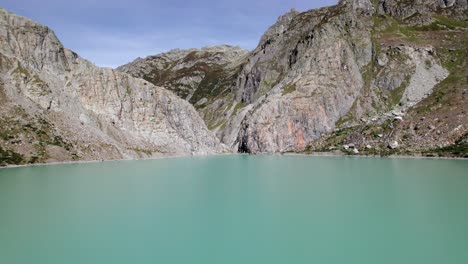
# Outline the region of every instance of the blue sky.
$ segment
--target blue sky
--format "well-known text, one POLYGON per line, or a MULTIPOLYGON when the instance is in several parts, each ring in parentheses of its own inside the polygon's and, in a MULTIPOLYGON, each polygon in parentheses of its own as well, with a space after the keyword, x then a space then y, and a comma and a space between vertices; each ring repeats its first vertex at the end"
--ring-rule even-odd
POLYGON ((176 48, 196 48, 224 44, 237 45, 250 50, 255 47, 264 31, 275 22, 278 17, 293 8, 303 11, 319 7, 336 4, 337 0, 201 0, 197 1, 179 0, 41 0, 6 0, 1 3, 1 7, 20 15, 28 17, 52 28, 66 47, 75 51, 85 58, 100 66, 115 67, 131 61, 136 58, 156 54, 176 48))

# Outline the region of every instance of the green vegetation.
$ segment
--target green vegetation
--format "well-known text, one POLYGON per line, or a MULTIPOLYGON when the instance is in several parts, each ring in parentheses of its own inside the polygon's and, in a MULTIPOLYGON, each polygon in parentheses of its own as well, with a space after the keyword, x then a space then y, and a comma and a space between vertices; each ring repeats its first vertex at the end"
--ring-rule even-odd
POLYGON ((376 10, 378 10, 378 6, 380 1, 378 0, 373 0, 369 1, 371 2, 375 9, 376 10))
POLYGON ((12 165, 17 164, 22 164, 26 161, 25 160, 24 156, 20 154, 10 150, 7 150, 3 149, 0 145, 0 166, 12 165))
POLYGON ((22 67, 20 63, 19 62, 17 67, 13 72, 13 74, 17 74, 22 75, 20 74, 28 75, 29 73, 26 69, 22 67))
POLYGON ((52 92, 49 88, 47 84, 43 81, 42 81, 38 75, 34 75, 31 82, 34 88, 32 88, 33 91, 40 96, 46 96, 51 94, 52 92))
POLYGON ((437 85, 433 93, 420 104, 416 109, 418 113, 427 113, 432 111, 432 108, 438 105, 444 105, 450 106, 450 102, 452 98, 450 93, 453 92, 453 88, 463 84, 463 79, 455 74, 451 74, 447 78, 437 85))
POLYGON ((38 75, 34 75, 33 78, 33 84, 38 84, 42 85, 45 84, 40 78, 38 75))
POLYGON ((213 124, 208 126, 209 131, 210 130, 213 130, 219 127, 225 127, 226 125, 227 120, 222 120, 217 123, 213 125, 213 124))
POLYGON ((390 149, 387 145, 387 138, 392 135, 394 127, 394 121, 388 120, 380 124, 366 124, 343 128, 324 136, 321 140, 318 141, 316 146, 310 146, 304 153, 323 152, 331 152, 330 148, 334 147, 339 151, 347 155, 356 155, 352 149, 346 150, 341 147, 345 144, 351 142, 355 143, 359 151, 358 155, 385 156, 411 154, 411 153, 401 149, 390 149), (365 148, 368 143, 373 147, 370 149, 365 148))
POLYGON ((132 92, 131 88, 129 84, 127 84, 126 87, 126 94, 129 96, 131 96, 132 92))
POLYGON ((150 156, 154 154, 152 153, 160 153, 162 152, 158 149, 139 148, 129 148, 129 150, 133 150, 134 151, 141 157, 145 156, 141 154, 145 154, 146 156, 150 156))
POLYGON ((402 24, 395 21, 392 25, 385 33, 393 33, 400 32, 408 38, 413 42, 419 42, 418 36, 419 38, 418 32, 439 31, 443 31, 456 30, 462 28, 468 28, 468 22, 462 20, 458 20, 452 19, 442 16, 436 16, 436 21, 431 24, 422 26, 406 26, 402 24))
POLYGON ((235 116, 237 114, 238 110, 239 110, 245 107, 246 105, 246 104, 242 102, 238 102, 240 103, 237 103, 235 107, 233 112, 233 116, 235 116))
POLYGON ((16 137, 12 134, 4 130, 0 130, 0 138, 6 141, 10 140, 15 138, 16 137))
POLYGON ((261 97, 267 94, 277 82, 275 81, 269 82, 265 80, 264 79, 260 85, 259 84, 258 90, 254 93, 252 101, 255 101, 261 97))
POLYGON ((296 91, 296 85, 293 83, 289 83, 291 84, 286 85, 283 89, 282 95, 284 96, 285 95, 293 92, 296 91))
POLYGON ((383 36, 401 37, 402 39, 413 43, 422 44, 425 39, 421 37, 420 33, 432 31, 455 30, 462 28, 464 29, 468 28, 468 22, 466 21, 453 19, 443 16, 435 16, 436 21, 429 25, 421 26, 409 26, 404 24, 404 21, 399 21, 390 16, 382 15, 377 15, 372 19, 374 19, 375 31, 383 36))
POLYGON ((400 86, 401 87, 399 87, 395 89, 390 92, 390 103, 389 108, 390 108, 400 103, 400 102, 407 87, 409 86, 411 77, 412 76, 408 75, 400 86))
MULTIPOLYGON (((345 125, 355 125, 358 120, 358 116, 365 116, 356 114, 357 109, 360 109, 360 106, 370 103, 362 100, 370 97, 371 101, 370 104, 377 113, 381 113, 392 109, 395 105, 399 104, 404 93, 410 82, 410 75, 408 74, 401 85, 397 88, 391 91, 383 89, 377 89, 374 83, 379 75, 380 74, 386 74, 382 71, 385 69, 377 64, 377 56, 382 53, 380 42, 376 37, 374 32, 373 38, 372 38, 374 46, 374 58, 362 70, 362 76, 364 83, 362 93, 353 104, 349 112, 340 118, 336 123, 337 127, 341 127, 345 125)), ((388 57, 389 63, 395 62, 395 61, 403 67, 407 67, 406 62, 409 58, 408 56, 396 48, 385 51, 388 57)), ((373 111, 372 115, 376 114, 373 111)))
POLYGON ((331 146, 337 146, 343 144, 347 137, 354 132, 356 128, 354 127, 349 127, 351 128, 346 128, 340 129, 335 132, 329 137, 326 140, 326 145, 331 146))
POLYGON ((463 45, 464 47, 456 49, 450 48, 441 48, 438 50, 440 54, 442 62, 442 65, 451 72, 463 67, 466 62, 466 61, 468 54, 468 50, 466 45, 468 45, 468 39, 466 39, 459 45, 463 45))
POLYGON ((446 147, 433 149, 425 151, 424 150, 423 154, 430 156, 451 157, 451 156, 468 158, 468 146, 467 142, 468 137, 468 133, 467 133, 456 142, 454 144, 446 147))
POLYGON ((448 77, 438 84, 435 88, 433 93, 415 108, 416 112, 423 114, 431 112, 434 109, 441 105, 449 107, 461 99, 464 87, 466 87, 466 83, 467 70, 465 66, 467 62, 468 55, 468 51, 467 47, 468 43, 468 39, 456 38, 460 41, 451 41, 450 47, 439 47, 437 50, 443 67, 447 69, 450 73, 448 77))
POLYGON ((436 16, 436 21, 429 25, 421 26, 409 26, 404 24, 404 22, 399 21, 390 16, 376 15, 374 18, 375 31, 383 36, 401 37, 405 40, 414 43, 420 43, 424 42, 424 38, 421 38, 420 33, 430 31, 452 30, 456 30, 458 28, 468 28, 468 22, 460 20, 451 19, 443 16, 436 16))
POLYGON ((435 17, 437 20, 438 21, 434 23, 443 26, 449 29, 453 30, 457 28, 468 28, 468 21, 453 19, 450 18, 445 16, 440 16, 435 16, 435 17))
POLYGON ((48 158, 46 150, 47 146, 57 146, 63 148, 68 151, 72 151, 72 144, 68 143, 59 135, 55 135, 53 126, 45 118, 37 118, 33 120, 22 107, 16 107, 11 110, 11 114, 4 114, 0 119, 0 142, 5 149, 6 145, 12 146, 7 150, 2 150, 1 163, 12 164, 21 164, 42 162, 48 158), (27 149, 32 147, 33 151, 25 156, 16 153, 21 145, 28 146, 27 149))
POLYGON ((205 78, 201 81, 189 102, 193 104, 204 98, 207 98, 213 100, 217 97, 227 92, 229 92, 229 88, 235 83, 236 74, 226 72, 223 68, 218 68, 206 72, 205 78))
MULTIPOLYGON (((408 72, 401 86, 391 91, 376 89, 374 82, 380 74, 386 74, 381 70, 386 69, 377 65, 377 56, 382 53, 380 45, 391 47, 401 43, 430 44, 436 48, 435 60, 439 59, 442 66, 450 71, 450 76, 439 84, 433 93, 416 107, 418 114, 422 111, 432 113, 437 109, 449 113, 448 107, 460 107, 463 96, 460 90, 466 87, 466 59, 468 55, 466 33, 459 30, 466 27, 466 21, 458 21, 443 17, 436 17, 437 21, 431 25, 422 27, 407 26, 402 22, 391 17, 375 15, 374 18, 375 26, 372 37, 374 45, 374 59, 362 69, 364 85, 361 95, 355 102, 350 111, 336 122, 336 126, 342 129, 323 137, 314 147, 310 147, 305 152, 328 152, 331 146, 335 146, 342 152, 346 154, 354 154, 339 147, 347 142, 358 142, 364 138, 364 142, 373 142, 370 149, 363 149, 362 144, 359 149, 360 154, 385 156, 400 154, 414 154, 401 149, 388 149, 387 144, 387 138, 391 138, 397 127, 391 119, 380 125, 367 125, 359 122, 358 117, 364 115, 356 115, 356 108, 369 102, 378 113, 390 110, 401 101, 403 95, 411 80, 410 67, 406 62, 409 58, 398 48, 386 49, 386 53, 390 63, 396 63, 402 67, 406 67, 408 72), (365 102, 361 98, 367 98, 372 100, 365 102), (443 31, 434 33, 426 31, 443 31)), ((458 143, 450 147, 438 149, 437 152, 449 152, 456 156, 466 155, 466 144, 458 143)), ((400 135, 402 142, 411 140, 409 135, 404 133, 400 135)), ((433 61, 429 60, 423 62, 428 69, 432 67, 433 61)))
POLYGON ((348 113, 343 116, 335 123, 337 127, 341 127, 348 123, 353 123, 351 122, 356 121, 355 112, 356 106, 358 102, 358 100, 356 100, 351 108, 348 112, 348 113))

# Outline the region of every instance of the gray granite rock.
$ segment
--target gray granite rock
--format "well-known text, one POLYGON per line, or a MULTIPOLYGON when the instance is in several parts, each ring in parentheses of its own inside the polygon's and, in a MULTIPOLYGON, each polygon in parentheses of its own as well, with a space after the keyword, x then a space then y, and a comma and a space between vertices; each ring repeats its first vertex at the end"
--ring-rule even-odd
MULTIPOLYGON (((80 159, 88 160, 93 159, 127 158, 218 153, 224 151, 223 147, 213 133, 209 131, 197 112, 189 103, 181 99, 171 92, 145 81, 109 68, 100 68, 85 60, 72 51, 64 48, 53 32, 48 28, 26 18, 14 15, 0 8, 0 51, 1 65, 0 78, 7 105, 15 105, 24 111, 32 120, 45 119, 55 128, 56 134, 69 143, 77 152, 80 159), (111 156, 108 152, 109 148, 115 150, 111 156), (90 151, 89 145, 95 150, 90 151)), ((5 115, 11 113, 15 108, 5 109, 5 115)))
MULTIPOLYGON (((367 125, 378 124, 395 118, 390 111, 405 112, 429 96, 437 85, 448 76, 449 72, 443 66, 434 46, 409 43, 405 39, 422 34, 413 32, 414 36, 406 35, 399 31, 401 27, 431 25, 440 14, 455 19, 466 19, 466 4, 462 1, 418 0, 414 1, 388 0, 371 1, 367 0, 342 0, 337 5, 304 12, 293 10, 278 18, 277 22, 269 28, 261 38, 257 47, 248 54, 239 52, 224 64, 216 64, 201 71, 186 66, 198 63, 197 55, 181 63, 179 57, 170 60, 174 70, 164 74, 171 76, 190 76, 187 80, 180 78, 172 90, 179 89, 179 85, 191 82, 194 91, 192 95, 178 94, 193 103, 210 128, 233 151, 259 153, 301 151, 328 134, 334 133, 337 129, 363 123, 367 125), (203 82, 207 75, 215 72, 218 81, 203 82), (181 75, 178 69, 190 69, 181 75), (377 32, 382 32, 384 36, 378 36, 377 32), (200 76, 197 80, 192 76, 200 76)), ((151 66, 146 58, 144 65, 129 64, 130 68, 120 68, 139 77, 145 76, 134 70, 146 69, 145 74, 153 71, 157 75, 160 68, 151 66)), ((207 54, 203 61, 211 62, 214 54, 207 54)), ((378 133, 376 137, 384 141, 384 134, 378 133)), ((160 78, 170 83, 171 78, 160 78)))

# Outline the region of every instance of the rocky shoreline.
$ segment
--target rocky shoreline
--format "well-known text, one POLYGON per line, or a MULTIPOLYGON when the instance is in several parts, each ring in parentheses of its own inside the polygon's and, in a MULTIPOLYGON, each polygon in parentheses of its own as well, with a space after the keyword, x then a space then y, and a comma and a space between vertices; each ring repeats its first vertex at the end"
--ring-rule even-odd
POLYGON ((388 156, 368 155, 352 155, 343 153, 329 152, 316 152, 314 153, 284 153, 262 154, 243 154, 237 153, 195 156, 184 155, 180 156, 171 156, 150 158, 138 159, 128 159, 106 160, 75 161, 58 162, 44 163, 30 164, 20 165, 12 165, 0 166, 0 171, 3 169, 21 168, 28 167, 46 166, 53 165, 93 164, 99 163, 110 162, 140 161, 146 161, 166 159, 188 158, 191 157, 211 157, 218 156, 241 155, 266 156, 294 156, 317 157, 343 157, 366 158, 374 158, 397 159, 412 159, 447 160, 464 160, 468 161, 468 157, 442 157, 418 155, 392 155, 388 156))

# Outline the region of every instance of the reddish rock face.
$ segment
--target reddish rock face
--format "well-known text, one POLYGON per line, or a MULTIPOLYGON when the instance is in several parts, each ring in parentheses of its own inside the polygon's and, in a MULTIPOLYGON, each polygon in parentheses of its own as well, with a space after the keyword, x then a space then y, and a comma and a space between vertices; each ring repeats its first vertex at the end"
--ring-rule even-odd
MULTIPOLYGON (((347 130, 349 140, 358 142, 362 150, 371 142, 373 151, 379 148, 387 149, 387 145, 399 133, 391 132, 394 128, 392 111, 407 112, 421 104, 451 72, 439 58, 439 48, 452 47, 446 43, 457 43, 456 53, 461 50, 455 39, 466 38, 466 31, 458 30, 445 31, 453 26, 444 19, 466 19, 466 1, 450 1, 342 0, 338 5, 300 13, 296 10, 292 10, 279 18, 262 36, 256 49, 219 70, 221 81, 206 83, 196 82, 198 89, 205 92, 203 98, 193 102, 209 127, 215 132, 221 140, 235 151, 254 153, 298 151, 318 145, 323 149, 342 144, 343 142, 323 143, 339 131, 347 130), (379 136, 375 140, 359 134, 366 129, 379 136), (440 40, 447 34, 457 34, 450 40, 440 40), (440 23, 440 27, 433 29, 432 23, 440 23)), ((405 123, 411 116, 401 116, 400 123, 405 123)), ((337 137, 342 141, 344 134, 337 137)), ((397 130, 401 124, 395 124, 397 130)))

